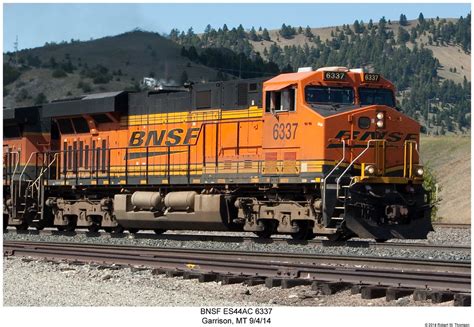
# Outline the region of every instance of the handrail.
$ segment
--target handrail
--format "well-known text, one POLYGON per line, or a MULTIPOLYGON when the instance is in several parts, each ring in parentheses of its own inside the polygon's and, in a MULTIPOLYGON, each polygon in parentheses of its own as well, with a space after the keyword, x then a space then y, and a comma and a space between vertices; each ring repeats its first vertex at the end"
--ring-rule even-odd
POLYGON ((14 170, 11 177, 11 181, 12 187, 10 187, 10 193, 11 199, 15 198, 13 197, 14 189, 13 185, 14 181, 14 177, 16 173, 20 160, 20 151, 13 151, 8 153, 11 153, 9 154, 16 153, 17 155, 17 159, 14 170))
POLYGON ((346 155, 345 146, 345 140, 343 139, 341 139, 343 147, 343 154, 341 159, 336 165, 328 174, 323 180, 323 190, 322 194, 324 194, 322 206, 323 212, 324 213, 326 205, 326 197, 325 193, 326 189, 326 182, 329 177, 342 163, 345 159, 345 153, 346 155))
POLYGON ((336 182, 336 187, 337 193, 336 191, 337 197, 339 197, 339 186, 341 178, 343 177, 352 166, 356 160, 357 161, 370 147, 370 143, 373 142, 385 142, 385 140, 383 139, 372 139, 367 141, 367 147, 354 159, 351 162, 339 177, 336 182))
POLYGON ((33 156, 35 154, 40 153, 38 152, 32 152, 29 157, 29 158, 26 163, 21 173, 19 178, 19 182, 18 195, 21 196, 21 186, 22 176, 23 176, 25 171, 33 156))
MULTIPOLYGON (((56 153, 53 157, 53 159, 46 168, 42 169, 39 175, 35 181, 30 185, 29 184, 29 188, 31 188, 36 185, 36 184, 47 170, 50 168, 53 163, 57 160, 59 153, 56 153)), ((39 188, 39 185, 35 187, 39 188)))

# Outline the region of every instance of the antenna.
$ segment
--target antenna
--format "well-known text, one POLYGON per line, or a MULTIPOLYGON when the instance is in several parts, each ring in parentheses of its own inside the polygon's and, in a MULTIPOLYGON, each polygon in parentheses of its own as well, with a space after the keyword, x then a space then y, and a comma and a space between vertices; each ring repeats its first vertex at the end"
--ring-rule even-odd
POLYGON ((18 56, 18 35, 16 35, 16 39, 14 43, 15 59, 15 64, 19 65, 18 56))

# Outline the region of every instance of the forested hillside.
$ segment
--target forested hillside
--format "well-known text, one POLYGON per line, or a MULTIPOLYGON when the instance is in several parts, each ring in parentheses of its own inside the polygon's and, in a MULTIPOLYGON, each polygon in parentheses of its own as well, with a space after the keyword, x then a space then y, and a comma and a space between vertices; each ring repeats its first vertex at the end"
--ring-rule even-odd
POLYGON ((391 22, 382 17, 377 23, 356 21, 351 25, 320 29, 295 27, 283 24, 280 30, 276 31, 253 27, 247 31, 241 26, 230 29, 225 25, 217 29, 208 26, 203 34, 197 35, 190 29, 185 33, 175 29, 170 32, 169 38, 183 46, 181 54, 193 61, 214 68, 219 71, 245 77, 273 75, 277 69, 284 72, 294 71, 299 67, 310 66, 314 67, 331 66, 363 67, 370 71, 378 72, 389 78, 397 86, 399 105, 403 111, 419 120, 429 132, 434 134, 457 133, 465 133, 470 131, 470 81, 471 15, 457 19, 425 19, 422 13, 416 21, 410 21, 402 14, 398 22, 391 22), (451 66, 455 53, 470 60, 459 61, 460 67, 451 66), (446 58, 446 48, 451 52, 446 58), (435 54, 439 54, 440 60, 435 54))

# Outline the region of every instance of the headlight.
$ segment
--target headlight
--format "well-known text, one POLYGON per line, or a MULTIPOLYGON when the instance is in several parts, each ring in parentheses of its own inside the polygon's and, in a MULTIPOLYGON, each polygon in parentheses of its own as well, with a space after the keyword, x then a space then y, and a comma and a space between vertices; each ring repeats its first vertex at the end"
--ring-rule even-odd
POLYGON ((421 177, 422 177, 424 173, 424 169, 422 167, 418 167, 416 170, 416 174, 421 177))
POLYGON ((384 124, 382 120, 378 120, 376 124, 378 128, 383 128, 384 124))
POLYGON ((375 167, 372 165, 368 165, 365 167, 365 171, 367 175, 374 175, 375 171, 375 167))
POLYGON ((376 119, 382 120, 384 117, 384 113, 382 112, 378 112, 376 117, 378 118, 376 119))

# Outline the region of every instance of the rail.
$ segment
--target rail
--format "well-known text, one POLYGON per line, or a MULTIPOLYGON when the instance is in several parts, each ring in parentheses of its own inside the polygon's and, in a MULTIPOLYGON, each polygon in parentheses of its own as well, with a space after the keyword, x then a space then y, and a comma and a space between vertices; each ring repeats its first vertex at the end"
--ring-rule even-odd
POLYGON ((177 269, 182 271, 208 273, 254 277, 292 278, 310 281, 331 281, 376 285, 462 292, 471 292, 471 262, 462 262, 382 258, 314 255, 274 252, 231 251, 183 248, 161 248, 70 243, 23 242, 4 241, 4 256, 14 255, 36 257, 57 260, 68 260, 76 262, 141 266, 162 269, 177 269))

